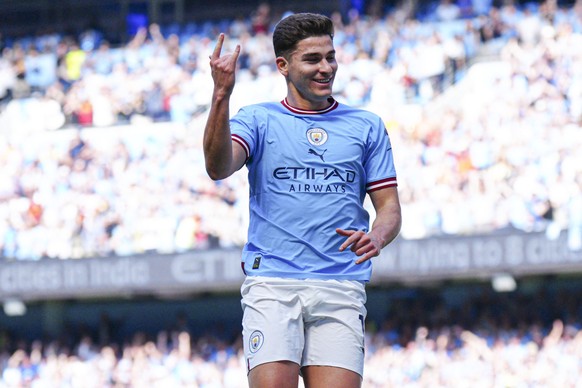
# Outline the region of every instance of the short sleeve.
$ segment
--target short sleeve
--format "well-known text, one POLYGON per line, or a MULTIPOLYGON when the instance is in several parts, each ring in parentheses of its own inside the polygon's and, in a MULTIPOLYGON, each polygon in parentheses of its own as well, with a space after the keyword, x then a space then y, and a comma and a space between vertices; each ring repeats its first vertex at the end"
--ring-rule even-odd
POLYGON ((250 159, 256 147, 256 132, 257 128, 255 116, 248 108, 241 108, 237 113, 237 114, 230 119, 231 139, 241 145, 245 151, 246 155, 245 163, 250 159))
POLYGON ((397 186, 396 171, 393 157, 392 148, 388 132, 380 118, 378 116, 376 124, 372 126, 368 136, 366 154, 364 162, 364 166, 367 178, 366 185, 366 190, 368 193, 385 188, 397 186))

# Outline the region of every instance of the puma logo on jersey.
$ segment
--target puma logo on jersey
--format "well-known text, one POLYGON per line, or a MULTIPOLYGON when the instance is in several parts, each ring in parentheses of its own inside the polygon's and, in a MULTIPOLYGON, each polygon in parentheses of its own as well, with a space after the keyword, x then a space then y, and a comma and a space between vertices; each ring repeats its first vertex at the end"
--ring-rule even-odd
POLYGON ((323 162, 325 162, 324 157, 323 158, 325 151, 326 153, 327 149, 323 150, 321 154, 317 153, 314 149, 310 148, 308 152, 310 154, 318 156, 323 162))

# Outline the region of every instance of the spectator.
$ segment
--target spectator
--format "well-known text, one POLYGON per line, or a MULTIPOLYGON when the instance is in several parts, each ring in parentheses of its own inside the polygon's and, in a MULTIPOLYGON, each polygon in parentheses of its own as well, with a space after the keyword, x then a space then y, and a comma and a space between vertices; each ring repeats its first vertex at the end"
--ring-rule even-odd
POLYGON ((454 0, 441 0, 436 8, 435 12, 438 21, 449 22, 458 19, 461 15, 461 11, 460 7, 456 4, 454 0))

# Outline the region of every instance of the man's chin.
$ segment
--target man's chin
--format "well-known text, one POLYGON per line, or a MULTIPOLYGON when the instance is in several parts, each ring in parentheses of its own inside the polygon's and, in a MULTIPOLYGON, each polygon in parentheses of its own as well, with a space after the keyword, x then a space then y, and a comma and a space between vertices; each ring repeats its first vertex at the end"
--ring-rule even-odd
POLYGON ((332 96, 332 92, 331 89, 327 91, 322 91, 318 93, 313 97, 316 98, 318 102, 319 101, 321 102, 326 101, 332 96))

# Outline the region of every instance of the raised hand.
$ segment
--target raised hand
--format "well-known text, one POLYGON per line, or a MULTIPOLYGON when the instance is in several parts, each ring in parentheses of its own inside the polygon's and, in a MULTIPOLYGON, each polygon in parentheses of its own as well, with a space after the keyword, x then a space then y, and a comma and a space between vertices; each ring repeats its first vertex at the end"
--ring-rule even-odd
POLYGON ((210 64, 212 77, 214 81, 214 93, 221 97, 225 97, 231 94, 235 84, 235 73, 237 65, 237 61, 241 50, 240 45, 236 46, 234 53, 230 54, 221 55, 222 48, 224 42, 225 36, 222 32, 218 38, 218 40, 214 50, 210 57, 210 64))

